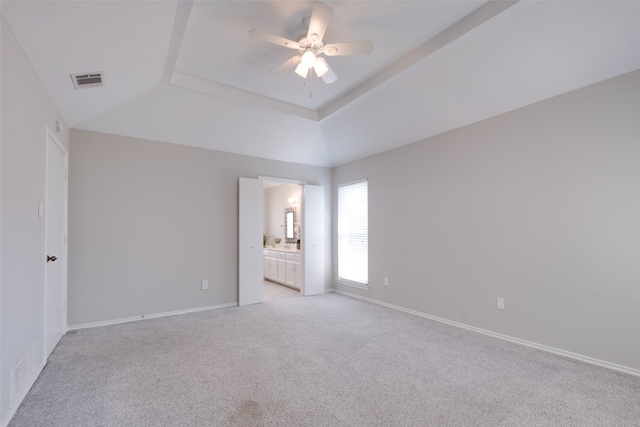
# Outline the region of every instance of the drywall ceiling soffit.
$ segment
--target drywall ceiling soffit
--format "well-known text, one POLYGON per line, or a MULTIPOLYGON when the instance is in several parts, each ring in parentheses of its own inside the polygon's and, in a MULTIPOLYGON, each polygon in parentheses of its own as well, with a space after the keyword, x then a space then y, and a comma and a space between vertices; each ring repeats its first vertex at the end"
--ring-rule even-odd
POLYGON ((169 45, 177 3, 169 1, 55 1, 2 1, 2 14, 30 61, 47 91, 52 98, 68 125, 73 127, 82 121, 156 86, 160 83, 169 45), (75 89, 69 74, 95 71, 104 72, 106 86, 98 88, 75 89))
POLYGON ((248 108, 241 102, 225 100, 198 93, 193 93, 171 85, 159 85, 100 114, 86 120, 77 127, 82 129, 228 152, 276 160, 320 166, 330 166, 332 162, 328 155, 319 123, 296 116, 268 109, 248 108))
POLYGON ((301 19, 308 14, 313 2, 147 1, 57 2, 2 2, 2 12, 64 118, 73 127, 328 167, 397 147, 639 68, 639 2, 498 2, 400 1, 378 2, 327 2, 334 10, 326 41, 374 40, 374 54, 364 57, 328 58, 340 79, 332 85, 312 81, 311 92, 293 72, 274 76, 266 72, 289 57, 291 51, 248 37, 248 29, 257 28, 294 39, 301 31, 301 19), (69 74, 83 71, 105 71, 106 87, 74 91, 69 74))

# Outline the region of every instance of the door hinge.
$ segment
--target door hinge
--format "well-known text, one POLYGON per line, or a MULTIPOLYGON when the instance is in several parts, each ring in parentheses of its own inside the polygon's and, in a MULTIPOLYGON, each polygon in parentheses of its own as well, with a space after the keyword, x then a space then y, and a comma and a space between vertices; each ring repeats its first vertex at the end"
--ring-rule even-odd
POLYGON ((63 243, 65 247, 67 244, 67 236, 64 236, 63 239, 63 243))
POLYGON ((65 311, 66 309, 66 301, 64 301, 62 305, 62 311, 65 311))
POLYGON ((65 180, 69 179, 68 178, 68 171, 65 170, 65 180))

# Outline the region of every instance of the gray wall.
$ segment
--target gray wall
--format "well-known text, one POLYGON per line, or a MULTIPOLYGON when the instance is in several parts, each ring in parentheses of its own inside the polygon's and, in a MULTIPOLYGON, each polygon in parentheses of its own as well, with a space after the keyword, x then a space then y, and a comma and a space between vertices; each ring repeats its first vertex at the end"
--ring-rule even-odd
POLYGON ((70 156, 68 321, 70 326, 233 303, 238 300, 238 178, 266 176, 300 180, 325 187, 326 245, 327 249, 326 288, 331 286, 330 246, 331 190, 331 169, 288 163, 151 141, 85 131, 73 129, 71 135, 71 152, 70 156), (209 280, 209 290, 201 290, 201 280, 209 280))
MULTIPOLYGON (((0 420, 5 421, 9 414, 10 380, 10 370, 32 345, 39 341, 42 349, 44 342, 43 328, 44 302, 44 217, 38 217, 38 201, 45 201, 46 126, 55 131, 55 122, 62 119, 21 48, 3 18, 0 21, 1 30, 0 63, 0 83, 2 95, 0 99, 0 120, 2 124, 0 134, 0 233, 1 237, 0 256, 1 271, 0 276, 0 420)), ((68 133, 59 131, 55 136, 68 148, 68 133)))
MULTIPOLYGON (((385 153, 338 167, 334 171, 334 192, 339 184, 365 177, 369 179, 369 265, 370 291, 335 285, 339 289, 434 316, 639 370, 640 364, 640 72, 635 72, 385 153), (496 309, 496 297, 506 298, 506 311, 496 309), (383 286, 383 276, 390 278, 390 286, 383 286)), ((333 265, 337 272, 336 252, 333 265)))

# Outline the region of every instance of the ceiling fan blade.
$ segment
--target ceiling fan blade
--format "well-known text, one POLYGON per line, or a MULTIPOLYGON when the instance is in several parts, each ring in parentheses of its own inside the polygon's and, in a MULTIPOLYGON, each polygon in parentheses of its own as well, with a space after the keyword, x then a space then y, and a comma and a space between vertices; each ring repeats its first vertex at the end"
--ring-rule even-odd
POLYGON ((314 41, 312 36, 316 34, 318 39, 314 42, 319 42, 323 40, 325 32, 329 23, 332 13, 332 9, 324 3, 315 3, 313 7, 312 14, 310 19, 307 37, 310 41, 314 41))
POLYGON ((373 43, 370 41, 360 41, 358 42, 350 42, 342 43, 328 44, 324 46, 323 53, 328 56, 336 56, 357 55, 370 54, 373 49, 373 43))
POLYGON ((334 83, 337 79, 337 77, 333 70, 327 64, 328 70, 325 74, 321 77, 325 83, 325 84, 329 84, 334 83))
POLYGON ((301 59, 300 54, 289 59, 283 63, 276 67, 270 71, 269 70, 269 74, 276 74, 280 73, 297 65, 300 63, 301 59))
POLYGON ((299 49, 300 47, 298 43, 294 41, 255 29, 249 30, 249 35, 252 37, 257 38, 270 43, 289 48, 294 49, 299 49))

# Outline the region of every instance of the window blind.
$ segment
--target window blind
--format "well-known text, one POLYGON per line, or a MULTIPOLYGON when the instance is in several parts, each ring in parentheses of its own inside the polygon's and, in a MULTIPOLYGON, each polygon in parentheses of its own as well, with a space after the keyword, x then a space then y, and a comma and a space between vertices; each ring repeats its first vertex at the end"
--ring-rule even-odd
POLYGON ((368 180, 345 184, 338 187, 338 278, 344 280, 368 285, 368 180))

